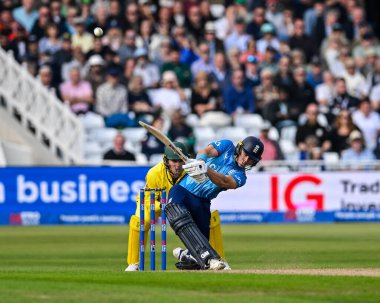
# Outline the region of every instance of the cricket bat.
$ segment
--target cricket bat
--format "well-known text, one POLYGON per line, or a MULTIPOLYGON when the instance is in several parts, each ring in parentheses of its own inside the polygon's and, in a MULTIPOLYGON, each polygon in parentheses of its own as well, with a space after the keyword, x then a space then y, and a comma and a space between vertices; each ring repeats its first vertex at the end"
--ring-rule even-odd
POLYGON ((176 154, 185 162, 189 161, 188 160, 188 157, 176 146, 174 144, 167 136, 158 129, 139 120, 139 124, 143 127, 150 133, 163 143, 163 144, 169 148, 176 154))

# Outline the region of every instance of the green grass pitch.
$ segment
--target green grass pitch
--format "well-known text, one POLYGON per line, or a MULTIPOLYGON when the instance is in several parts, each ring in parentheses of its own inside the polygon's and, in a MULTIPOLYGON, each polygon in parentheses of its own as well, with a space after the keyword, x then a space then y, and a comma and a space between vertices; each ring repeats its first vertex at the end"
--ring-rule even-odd
MULTIPOLYGON (((380 276, 359 276, 269 274, 262 274, 267 270, 298 270, 319 269, 322 273, 326 270, 337 269, 349 272, 359 268, 369 272, 380 272, 380 224, 331 224, 308 225, 224 225, 223 230, 226 254, 229 263, 233 269, 231 272, 175 272, 174 259, 171 254, 172 249, 181 244, 172 232, 168 232, 168 272, 142 272, 124 273, 128 234, 128 226, 56 226, 34 227, 0 227, 0 302, 8 303, 17 302, 171 302, 287 302, 291 303, 308 302, 380 302, 380 276)), ((146 253, 146 267, 149 271, 149 253, 146 253)), ((160 248, 158 244, 156 260, 160 260, 160 248)), ((157 231, 157 244, 160 239, 157 231)), ((160 261, 155 267, 160 268, 160 261)))

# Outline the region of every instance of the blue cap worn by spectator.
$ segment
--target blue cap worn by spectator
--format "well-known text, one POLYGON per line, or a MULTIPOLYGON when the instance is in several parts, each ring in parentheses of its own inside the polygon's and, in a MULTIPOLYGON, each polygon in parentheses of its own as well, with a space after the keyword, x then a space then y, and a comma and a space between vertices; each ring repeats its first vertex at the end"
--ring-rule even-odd
POLYGON ((250 55, 247 57, 247 63, 258 63, 258 60, 256 56, 250 55))
POLYGON ((275 30, 274 26, 270 23, 266 23, 261 26, 260 30, 263 35, 267 34, 271 34, 273 35, 275 34, 275 30))

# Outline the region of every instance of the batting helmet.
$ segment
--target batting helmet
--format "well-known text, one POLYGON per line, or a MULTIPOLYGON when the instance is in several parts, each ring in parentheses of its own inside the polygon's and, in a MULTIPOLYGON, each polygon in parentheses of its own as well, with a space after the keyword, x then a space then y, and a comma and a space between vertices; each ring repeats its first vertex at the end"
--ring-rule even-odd
POLYGON ((248 169, 253 168, 251 167, 254 166, 261 160, 262 154, 264 150, 264 145, 260 139, 256 137, 252 136, 249 136, 242 141, 238 143, 235 149, 235 156, 239 156, 242 149, 243 149, 245 153, 249 156, 250 159, 254 160, 254 164, 251 166, 246 169, 248 169))

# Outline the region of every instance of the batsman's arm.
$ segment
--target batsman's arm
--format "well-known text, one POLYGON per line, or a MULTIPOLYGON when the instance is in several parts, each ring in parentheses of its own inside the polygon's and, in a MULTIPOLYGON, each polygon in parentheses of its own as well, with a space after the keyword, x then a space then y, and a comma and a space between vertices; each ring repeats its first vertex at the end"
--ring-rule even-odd
MULTIPOLYGON (((218 186, 223 188, 230 189, 236 189, 237 185, 235 180, 232 176, 228 175, 225 175, 214 170, 209 167, 207 168, 207 172, 206 174, 213 183, 218 186)), ((215 157, 220 156, 218 152, 212 145, 208 145, 205 149, 201 150, 197 155, 197 160, 202 160, 206 162, 207 157, 215 157)))

